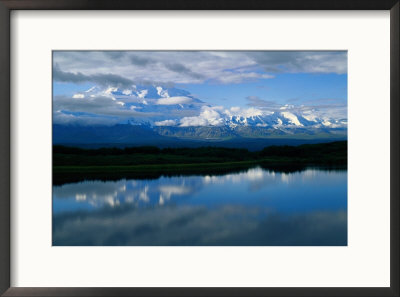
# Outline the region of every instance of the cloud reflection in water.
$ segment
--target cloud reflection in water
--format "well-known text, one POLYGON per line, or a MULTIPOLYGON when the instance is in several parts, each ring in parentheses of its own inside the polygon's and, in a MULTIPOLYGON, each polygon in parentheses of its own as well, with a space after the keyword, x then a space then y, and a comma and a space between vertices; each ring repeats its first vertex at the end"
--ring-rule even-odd
POLYGON ((347 172, 324 171, 313 169, 291 173, 275 172, 253 167, 245 172, 221 175, 163 177, 151 180, 87 181, 53 187, 53 245, 59 245, 347 245, 347 172))

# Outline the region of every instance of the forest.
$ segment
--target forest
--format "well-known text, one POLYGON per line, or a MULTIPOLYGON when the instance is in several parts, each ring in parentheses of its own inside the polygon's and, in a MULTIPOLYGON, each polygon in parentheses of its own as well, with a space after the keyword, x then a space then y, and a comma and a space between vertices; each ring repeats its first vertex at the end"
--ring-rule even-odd
POLYGON ((347 168, 347 141, 337 141, 328 143, 312 144, 307 144, 296 146, 269 146, 259 151, 251 151, 244 149, 214 147, 186 148, 160 148, 152 146, 121 148, 111 148, 87 149, 54 145, 53 150, 53 183, 58 184, 87 179, 105 179, 103 180, 126 178, 157 178, 162 175, 215 174, 223 174, 229 172, 244 170, 257 165, 267 169, 285 171, 294 171, 303 169, 308 166, 347 168))

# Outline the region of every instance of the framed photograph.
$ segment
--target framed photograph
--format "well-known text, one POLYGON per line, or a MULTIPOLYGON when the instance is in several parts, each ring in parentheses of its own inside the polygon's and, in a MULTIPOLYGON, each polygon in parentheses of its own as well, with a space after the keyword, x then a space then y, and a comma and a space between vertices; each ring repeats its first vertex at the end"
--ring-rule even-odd
POLYGON ((0 292, 1 296, 399 296, 399 1, 214 1, 182 3, 178 1, 12 1, 0 1, 1 107, 0 178, 0 292))

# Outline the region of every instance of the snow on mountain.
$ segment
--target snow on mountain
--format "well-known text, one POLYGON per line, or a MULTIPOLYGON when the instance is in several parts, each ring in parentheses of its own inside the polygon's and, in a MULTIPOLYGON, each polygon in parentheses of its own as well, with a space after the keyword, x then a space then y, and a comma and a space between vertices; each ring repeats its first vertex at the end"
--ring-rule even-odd
POLYGON ((163 88, 159 86, 157 88, 156 86, 157 92, 157 94, 161 97, 167 98, 170 97, 170 96, 167 90, 163 90, 163 88))
POLYGON ((301 124, 296 115, 293 114, 289 112, 281 112, 281 115, 287 119, 293 124, 297 126, 303 126, 303 124, 301 124))
POLYGON ((87 96, 105 96, 110 97, 123 108, 152 116, 141 117, 135 116, 125 122, 134 125, 142 125, 170 127, 224 126, 234 129, 238 127, 253 127, 278 129, 317 128, 347 128, 347 119, 329 117, 316 110, 305 107, 297 107, 293 105, 286 105, 268 110, 266 108, 246 107, 237 107, 225 108, 221 106, 211 106, 196 98, 187 91, 172 87, 154 86, 143 86, 135 85, 128 89, 119 89, 115 87, 111 87, 101 90, 97 87, 93 87, 85 91, 85 95, 81 94, 76 94, 74 98, 83 98, 87 96))

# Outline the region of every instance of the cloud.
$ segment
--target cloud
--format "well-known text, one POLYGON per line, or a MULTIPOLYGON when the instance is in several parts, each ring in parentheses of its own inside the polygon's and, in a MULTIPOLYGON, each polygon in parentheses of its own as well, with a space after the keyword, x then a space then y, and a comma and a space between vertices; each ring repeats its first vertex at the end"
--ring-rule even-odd
POLYGON ((126 89, 122 91, 122 95, 123 94, 127 96, 130 96, 132 94, 132 90, 126 89))
POLYGON ((299 72, 304 73, 331 73, 342 74, 347 73, 347 51, 264 51, 248 52, 247 55, 253 59, 256 63, 264 68, 268 72, 282 72, 297 73, 299 72))
POLYGON ((219 113, 214 109, 212 107, 206 106, 202 106, 200 115, 199 116, 189 117, 185 117, 180 120, 180 127, 199 126, 218 126, 222 124, 223 123, 223 119, 219 113))
POLYGON ((238 116, 247 118, 250 117, 262 116, 262 115, 266 114, 265 112, 259 109, 253 107, 249 108, 248 108, 233 107, 228 110, 225 110, 224 113, 229 116, 238 116))
POLYGON ((179 63, 168 63, 164 65, 166 66, 165 67, 170 70, 177 73, 187 75, 196 79, 201 79, 206 78, 202 74, 194 72, 185 66, 179 63))
POLYGON ((159 105, 170 105, 183 104, 187 104, 192 102, 192 98, 181 96, 177 96, 175 97, 171 97, 161 98, 156 101, 156 104, 159 105))
POLYGON ((53 55, 53 64, 59 67, 54 73, 57 80, 78 83, 85 81, 90 81, 102 84, 130 85, 133 81, 145 84, 203 83, 207 81, 224 84, 245 82, 273 78, 274 73, 286 72, 291 73, 335 73, 342 74, 347 72, 347 52, 343 51, 237 51, 222 52, 200 51, 107 51, 55 51, 53 55))
POLYGON ((110 74, 100 74, 86 75, 79 72, 75 73, 62 71, 57 65, 53 69, 53 80, 60 82, 67 82, 81 84, 79 83, 92 82, 104 86, 130 87, 135 83, 131 80, 118 75, 109 73, 110 74))
POLYGON ((217 81, 224 84, 232 84, 232 83, 236 84, 244 82, 253 81, 260 79, 269 79, 274 77, 274 76, 267 74, 262 74, 254 72, 242 72, 236 73, 238 72, 225 71, 222 75, 214 79, 217 81))
POLYGON ((174 120, 165 120, 163 121, 159 121, 154 123, 156 127, 157 126, 174 126, 176 125, 176 121, 174 120))
POLYGON ((112 97, 104 96, 96 96, 79 100, 73 99, 69 97, 61 96, 55 96, 53 100, 54 120, 55 123, 68 123, 72 122, 87 123, 97 123, 101 124, 101 120, 104 120, 104 125, 111 121, 106 117, 117 117, 118 121, 113 118, 111 122, 116 123, 124 118, 143 117, 150 117, 159 115, 158 113, 150 112, 139 112, 126 107, 124 103, 112 97), (96 117, 96 120, 91 118, 96 117))
MULTIPOLYGON (((259 109, 264 113, 280 110, 276 102, 262 99, 256 96, 247 96, 247 106, 254 109, 242 108, 236 111, 234 109, 218 110, 215 106, 209 110, 199 109, 201 104, 184 93, 169 94, 175 97, 156 99, 159 97, 151 91, 145 99, 147 90, 137 93, 141 89, 142 83, 165 87, 167 85, 179 83, 184 84, 237 84, 258 81, 262 86, 266 79, 272 79, 278 73, 334 73, 341 74, 347 72, 347 52, 342 51, 215 51, 69 51, 55 51, 53 55, 53 81, 76 84, 91 83, 92 87, 85 91, 77 87, 74 95, 68 95, 71 102, 67 104, 66 99, 55 98, 55 109, 73 112, 89 113, 100 116, 119 117, 122 122, 129 117, 149 117, 150 122, 156 120, 161 123, 165 120, 175 119, 177 125, 186 126, 209 126, 222 124, 225 114, 238 115, 257 114, 259 109), (152 112, 162 113, 162 115, 152 119, 152 112), (183 108, 178 105, 191 103, 183 108), (143 111, 152 111, 148 113, 138 111, 141 107, 143 111), (138 105, 137 109, 133 108, 132 104, 138 105), (176 109, 170 105, 177 105, 176 109)), ((320 102, 301 102, 309 107, 295 106, 293 112, 307 112, 311 110, 321 118, 337 117, 347 118, 347 103, 345 99, 341 102, 329 102, 325 99, 320 102)), ((84 116, 75 114, 64 118, 75 118, 84 116)))
POLYGON ((147 65, 156 62, 153 59, 139 56, 137 55, 131 55, 130 58, 130 62, 135 65, 141 66, 145 66, 147 65))
POLYGON ((77 99, 81 99, 85 98, 85 95, 80 93, 76 93, 78 94, 74 94, 72 98, 77 99))

